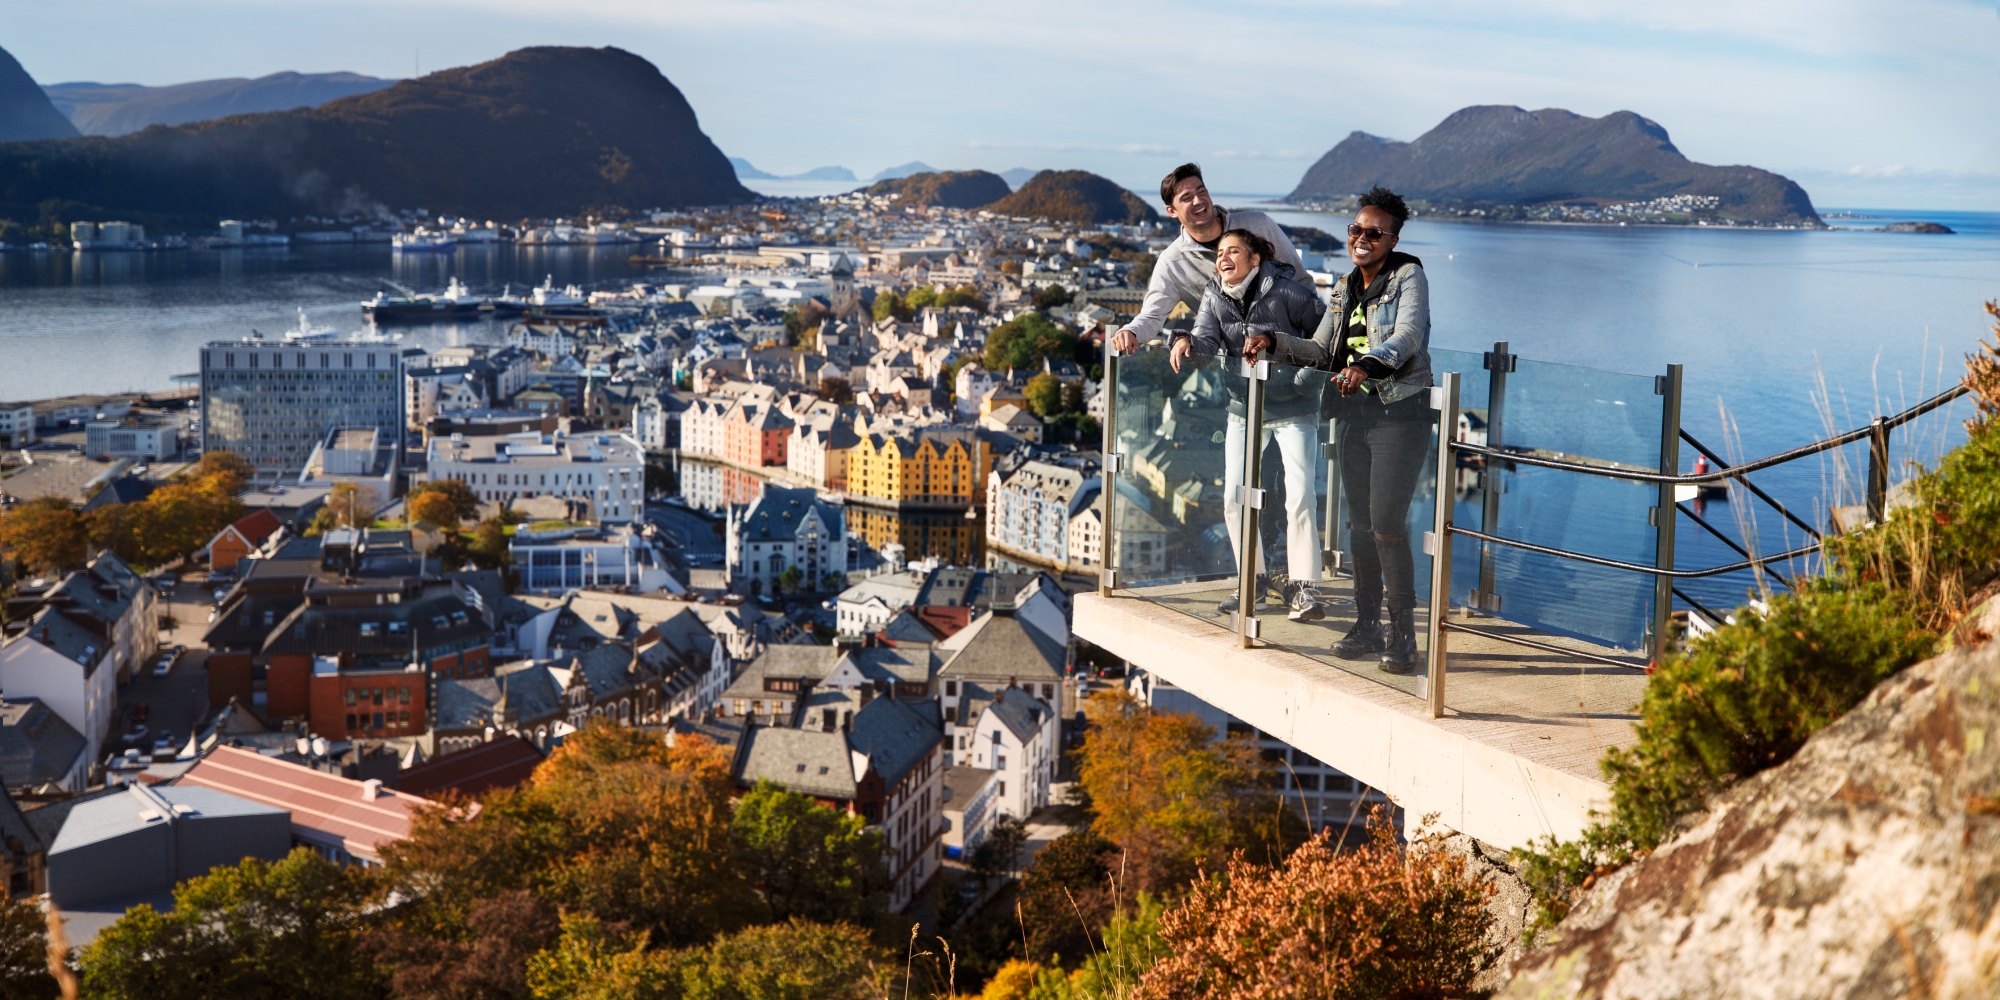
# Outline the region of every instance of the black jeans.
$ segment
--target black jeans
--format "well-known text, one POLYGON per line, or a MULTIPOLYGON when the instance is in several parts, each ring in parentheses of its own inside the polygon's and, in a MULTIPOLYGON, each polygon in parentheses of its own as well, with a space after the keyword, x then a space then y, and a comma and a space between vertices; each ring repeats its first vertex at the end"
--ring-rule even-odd
POLYGON ((1391 616, 1408 614, 1415 607, 1414 558, 1407 527, 1409 510, 1434 433, 1434 412, 1429 408, 1427 395, 1422 393, 1385 406, 1371 399, 1344 409, 1336 424, 1336 438, 1352 547, 1356 612, 1360 621, 1378 620, 1385 589, 1391 616))

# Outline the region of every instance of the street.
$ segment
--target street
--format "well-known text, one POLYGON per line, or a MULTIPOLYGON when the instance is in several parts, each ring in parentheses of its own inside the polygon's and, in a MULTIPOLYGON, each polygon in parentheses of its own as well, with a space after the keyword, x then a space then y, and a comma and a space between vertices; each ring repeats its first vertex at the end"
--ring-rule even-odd
POLYGON ((720 521, 706 517, 685 507, 662 503, 647 503, 646 508, 646 519, 680 544, 691 566, 704 567, 721 565, 725 552, 724 537, 719 530, 720 521))
POLYGON ((160 613, 174 618, 177 627, 160 635, 161 649, 178 644, 187 650, 167 677, 154 677, 152 671, 158 656, 144 665, 119 691, 119 710, 111 748, 119 754, 129 745, 148 751, 164 730, 172 732, 177 750, 185 746, 190 733, 209 712, 207 693, 206 650, 200 643, 208 627, 207 616, 214 606, 205 573, 185 574, 170 596, 164 593, 160 613), (126 744, 121 737, 131 726, 131 709, 140 702, 148 703, 147 733, 138 743, 126 744))

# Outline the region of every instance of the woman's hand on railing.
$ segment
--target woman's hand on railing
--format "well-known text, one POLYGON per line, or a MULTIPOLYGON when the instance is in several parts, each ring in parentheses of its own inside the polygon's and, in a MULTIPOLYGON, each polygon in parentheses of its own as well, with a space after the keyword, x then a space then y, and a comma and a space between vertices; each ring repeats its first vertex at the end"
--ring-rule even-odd
POLYGON ((1249 335, 1245 340, 1243 346, 1243 358, 1255 362, 1259 354, 1273 347, 1273 339, 1269 334, 1261 333, 1249 335))
POLYGON ((1361 387, 1368 377, 1366 371, 1356 366, 1349 366, 1333 376, 1332 381, 1343 396, 1351 396, 1361 387))

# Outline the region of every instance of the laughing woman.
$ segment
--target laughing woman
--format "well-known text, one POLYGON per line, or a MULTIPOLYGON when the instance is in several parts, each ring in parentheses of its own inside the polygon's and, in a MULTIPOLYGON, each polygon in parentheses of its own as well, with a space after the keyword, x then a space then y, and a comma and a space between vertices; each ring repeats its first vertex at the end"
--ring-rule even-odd
POLYGON ((1422 472, 1432 431, 1426 390, 1432 383, 1428 345, 1428 282, 1420 259, 1395 249, 1409 213, 1401 197, 1378 186, 1360 198, 1360 208, 1347 230, 1349 255, 1356 267, 1335 284, 1332 304, 1310 340, 1279 337, 1272 352, 1276 361, 1339 369, 1332 382, 1349 403, 1341 408, 1335 434, 1351 535, 1357 622, 1333 648, 1334 655, 1351 660, 1379 654, 1382 671, 1410 674, 1418 664, 1414 632, 1415 566, 1407 524, 1412 497, 1422 472), (1388 618, 1386 631, 1379 620, 1386 591, 1388 618))

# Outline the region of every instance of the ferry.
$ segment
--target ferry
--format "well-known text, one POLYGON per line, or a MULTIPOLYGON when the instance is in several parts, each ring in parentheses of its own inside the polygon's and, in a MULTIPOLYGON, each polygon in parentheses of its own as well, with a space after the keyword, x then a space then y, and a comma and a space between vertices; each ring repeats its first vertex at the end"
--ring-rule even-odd
POLYGON ((421 323, 488 316, 514 316, 526 311, 529 305, 522 297, 511 295, 511 288, 498 297, 476 297, 454 276, 443 293, 423 296, 397 285, 406 295, 393 298, 380 291, 372 298, 361 303, 364 316, 370 323, 392 324, 403 323, 421 323))
MULTIPOLYGON (((303 307, 299 307, 297 325, 283 334, 284 341, 296 344, 324 344, 337 342, 352 343, 378 343, 399 342, 402 338, 401 334, 385 336, 371 325, 363 330, 344 335, 337 327, 329 325, 317 325, 311 321, 303 307)), ((253 337, 261 338, 253 329, 253 337)))
POLYGON ((394 252, 435 252, 452 250, 456 244, 456 238, 449 234, 432 232, 420 228, 416 232, 407 234, 396 234, 392 239, 392 247, 394 252))

